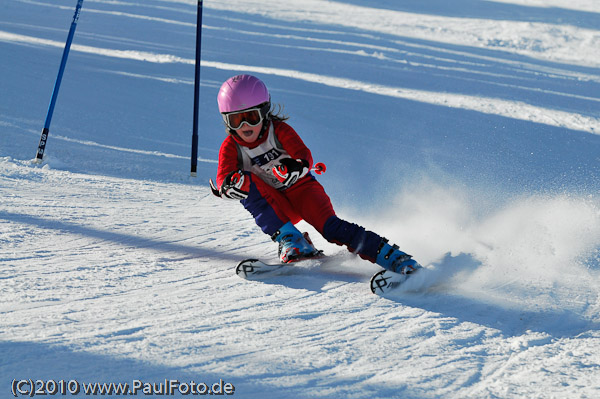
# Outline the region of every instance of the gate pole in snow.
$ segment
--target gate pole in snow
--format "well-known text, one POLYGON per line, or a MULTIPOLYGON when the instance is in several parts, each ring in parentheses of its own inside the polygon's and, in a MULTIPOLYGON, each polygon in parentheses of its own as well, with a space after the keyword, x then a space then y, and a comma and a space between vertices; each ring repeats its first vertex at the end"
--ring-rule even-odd
POLYGON ((198 141, 199 106, 200 84, 201 45, 202 17, 202 0, 198 0, 197 21, 196 44, 195 76, 194 95, 193 129, 192 140, 191 169, 191 176, 196 178, 197 174, 198 141))
POLYGON ((60 86, 65 68, 69 52, 77 24, 79 18, 83 0, 78 0, 73 18, 63 53, 61 62, 51 98, 43 130, 42 131, 35 161, 39 163, 43 160, 44 153, 49 133, 49 129, 60 86))

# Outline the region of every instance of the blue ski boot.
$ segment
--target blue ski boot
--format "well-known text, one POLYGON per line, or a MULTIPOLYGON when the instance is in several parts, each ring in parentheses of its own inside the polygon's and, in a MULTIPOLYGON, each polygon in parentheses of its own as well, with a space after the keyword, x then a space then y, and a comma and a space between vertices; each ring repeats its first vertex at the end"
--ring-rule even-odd
POLYGON ((273 241, 278 242, 279 246, 278 254, 282 263, 288 263, 300 260, 306 258, 310 258, 318 255, 322 253, 313 246, 307 233, 302 234, 291 222, 286 222, 272 237, 273 241))
POLYGON ((411 274, 421 267, 412 257, 412 256, 400 251, 397 245, 390 246, 387 239, 383 238, 378 249, 376 263, 385 269, 396 273, 408 275, 411 274))

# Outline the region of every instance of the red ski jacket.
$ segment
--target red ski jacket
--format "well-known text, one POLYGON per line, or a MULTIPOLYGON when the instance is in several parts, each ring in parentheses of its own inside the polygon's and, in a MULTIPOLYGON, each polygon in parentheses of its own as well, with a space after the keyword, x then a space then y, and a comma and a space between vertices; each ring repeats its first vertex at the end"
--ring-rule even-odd
POLYGON ((261 178, 267 184, 279 190, 286 188, 273 176, 272 167, 279 163, 279 159, 287 157, 306 160, 309 164, 309 170, 314 165, 311 153, 293 128, 283 121, 271 121, 262 137, 254 143, 247 143, 231 134, 225 139, 220 148, 217 174, 216 178, 218 188, 222 185, 223 180, 231 172, 239 169, 250 172, 261 178))

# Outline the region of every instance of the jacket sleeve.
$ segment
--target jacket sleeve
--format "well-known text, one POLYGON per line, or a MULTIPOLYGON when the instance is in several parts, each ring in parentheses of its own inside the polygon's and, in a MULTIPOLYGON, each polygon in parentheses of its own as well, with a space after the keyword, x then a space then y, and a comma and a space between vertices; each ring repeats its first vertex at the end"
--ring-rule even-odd
POLYGON ((307 161, 309 165, 310 170, 313 166, 313 160, 311 152, 293 128, 284 122, 275 122, 274 128, 275 134, 282 147, 287 151, 291 158, 296 159, 303 159, 307 161))
POLYGON ((216 179, 217 186, 219 190, 225 178, 230 172, 235 171, 242 168, 239 160, 237 146, 233 139, 229 135, 221 145, 219 153, 217 174, 216 179))

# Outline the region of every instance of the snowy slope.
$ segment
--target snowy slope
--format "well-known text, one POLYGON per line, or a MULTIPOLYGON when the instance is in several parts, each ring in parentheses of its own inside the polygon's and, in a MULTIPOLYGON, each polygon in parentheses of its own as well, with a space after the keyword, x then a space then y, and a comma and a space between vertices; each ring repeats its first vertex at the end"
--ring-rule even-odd
POLYGON ((593 1, 478 0, 430 1, 204 1, 204 14, 199 177, 189 178, 196 0, 85 0, 52 125, 45 163, 32 164, 75 0, 4 0, 0 5, 0 348, 0 397, 9 397, 12 379, 77 380, 81 382, 159 382, 169 380, 231 383, 240 398, 448 398, 599 397, 600 361, 600 7, 593 1), (283 103, 293 125, 328 171, 320 178, 340 215, 387 236, 429 267, 392 298, 371 296, 366 283, 379 268, 323 240, 309 225, 301 224, 330 258, 299 265, 296 273, 259 283, 237 279, 231 267, 246 256, 276 258, 276 248, 238 203, 214 199, 206 183, 215 174, 218 149, 224 135, 215 99, 220 82, 239 72, 254 72, 270 86, 274 103, 283 103))

